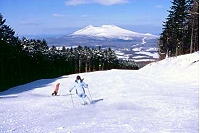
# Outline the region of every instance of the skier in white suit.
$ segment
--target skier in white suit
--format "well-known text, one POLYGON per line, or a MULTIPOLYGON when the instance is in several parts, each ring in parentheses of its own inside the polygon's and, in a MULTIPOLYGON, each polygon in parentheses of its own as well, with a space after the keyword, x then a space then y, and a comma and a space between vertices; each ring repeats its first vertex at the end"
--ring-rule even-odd
POLYGON ((74 83, 70 89, 69 90, 70 93, 75 87, 76 89, 76 93, 79 97, 83 105, 90 104, 91 102, 87 95, 85 93, 85 89, 83 89, 88 87, 88 83, 87 85, 84 81, 83 83, 83 79, 80 79, 82 78, 78 75, 76 78, 75 82, 74 83))

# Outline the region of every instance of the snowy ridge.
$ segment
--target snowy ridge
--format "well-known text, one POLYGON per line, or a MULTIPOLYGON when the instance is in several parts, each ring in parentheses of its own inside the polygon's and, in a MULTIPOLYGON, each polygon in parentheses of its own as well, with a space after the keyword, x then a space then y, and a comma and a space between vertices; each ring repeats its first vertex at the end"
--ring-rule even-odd
POLYGON ((157 36, 150 34, 149 33, 145 34, 135 32, 124 29, 121 28, 114 25, 103 25, 100 27, 95 27, 91 25, 88 26, 73 33, 72 35, 76 35, 89 36, 98 37, 113 38, 117 38, 125 40, 130 40, 134 38, 135 37, 142 37, 157 38, 157 36))
MULTIPOLYGON (((68 75, 53 79, 44 79, 36 81, 23 85, 12 88, 4 92, 0 92, 0 109, 2 113, 0 113, 0 132, 21 133, 26 132, 69 133, 86 133, 90 132, 101 133, 105 132, 114 133, 142 133, 140 132, 149 133, 184 133, 199 133, 199 52, 196 53, 165 59, 161 61, 153 63, 139 70, 114 70, 85 73, 81 73, 79 74, 89 86, 89 90, 93 100, 94 100, 94 104, 86 106, 81 105, 75 91, 72 91, 72 95, 70 95, 68 90, 78 74, 68 75), (61 83, 59 91, 59 96, 52 97, 51 94, 58 82, 61 83), (72 98, 75 106, 73 109, 72 98)), ((87 88, 85 93, 91 98, 87 88)))
POLYGON ((148 65, 141 69, 140 68, 141 74, 143 70, 144 72, 148 71, 148 74, 154 74, 155 78, 169 77, 168 78, 164 80, 176 81, 193 82, 198 82, 199 80, 199 52, 197 52, 195 53, 186 55, 182 55, 177 57, 166 58, 166 59, 161 61, 152 63, 148 65), (164 71, 162 70, 163 68, 164 70, 164 71), (197 78, 192 78, 195 77, 197 78))

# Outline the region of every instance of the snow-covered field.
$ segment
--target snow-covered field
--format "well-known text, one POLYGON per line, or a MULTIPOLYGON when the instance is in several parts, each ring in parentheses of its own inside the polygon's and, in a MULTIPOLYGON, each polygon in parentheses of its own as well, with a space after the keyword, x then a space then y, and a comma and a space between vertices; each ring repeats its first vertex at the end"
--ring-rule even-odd
POLYGON ((55 79, 43 79, 23 85, 12 88, 7 91, 0 93, 0 132, 3 133, 11 132, 16 133, 23 133, 27 132, 32 133, 129 133, 199 133, 199 52, 196 53, 172 58, 168 58, 159 62, 155 62, 148 65, 139 70, 114 70, 85 73, 79 74, 89 86, 89 91, 86 89, 86 92, 90 98, 89 92, 90 92, 93 102, 93 104, 85 106, 81 105, 79 100, 74 91, 73 90, 73 95, 70 95, 68 90, 78 74, 70 75, 66 75, 55 79), (59 93, 60 96, 51 96, 55 86, 58 82, 61 83, 59 93))

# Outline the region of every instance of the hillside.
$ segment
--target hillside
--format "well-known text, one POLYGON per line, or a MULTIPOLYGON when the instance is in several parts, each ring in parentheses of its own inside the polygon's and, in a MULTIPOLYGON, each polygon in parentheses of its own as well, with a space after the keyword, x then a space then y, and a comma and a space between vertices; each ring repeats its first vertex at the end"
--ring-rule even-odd
MULTIPOLYGON (((23 85, 15 87, 0 93, 0 109, 2 113, 0 113, 0 132, 21 132, 19 133, 28 132, 69 133, 104 133, 102 132, 117 133, 122 132, 139 133, 143 132, 148 133, 157 133, 172 132, 181 133, 185 132, 190 133, 199 133, 199 52, 191 54, 172 58, 168 58, 159 62, 155 62, 148 65, 139 70, 114 70, 85 73, 81 73, 79 74, 89 86, 89 90, 93 100, 93 104, 85 106, 81 105, 79 100, 74 91, 73 90, 73 95, 69 95, 69 89, 78 74, 70 75, 65 75, 61 77, 53 79, 43 79, 23 85), (56 96, 52 97, 51 94, 55 86, 58 82, 61 83, 59 94, 61 96, 56 96), (73 108, 72 99, 74 103, 74 107, 73 108)), ((90 98, 87 88, 86 92, 90 98)))

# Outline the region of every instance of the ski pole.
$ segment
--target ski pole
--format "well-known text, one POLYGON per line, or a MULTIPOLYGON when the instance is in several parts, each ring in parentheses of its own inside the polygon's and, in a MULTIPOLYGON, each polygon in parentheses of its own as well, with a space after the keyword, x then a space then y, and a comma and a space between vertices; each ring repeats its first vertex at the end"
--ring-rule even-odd
POLYGON ((87 88, 90 96, 91 102, 92 100, 92 98, 90 93, 89 88, 87 88))
POLYGON ((74 108, 74 104, 71 92, 70 92, 72 104, 74 108))

